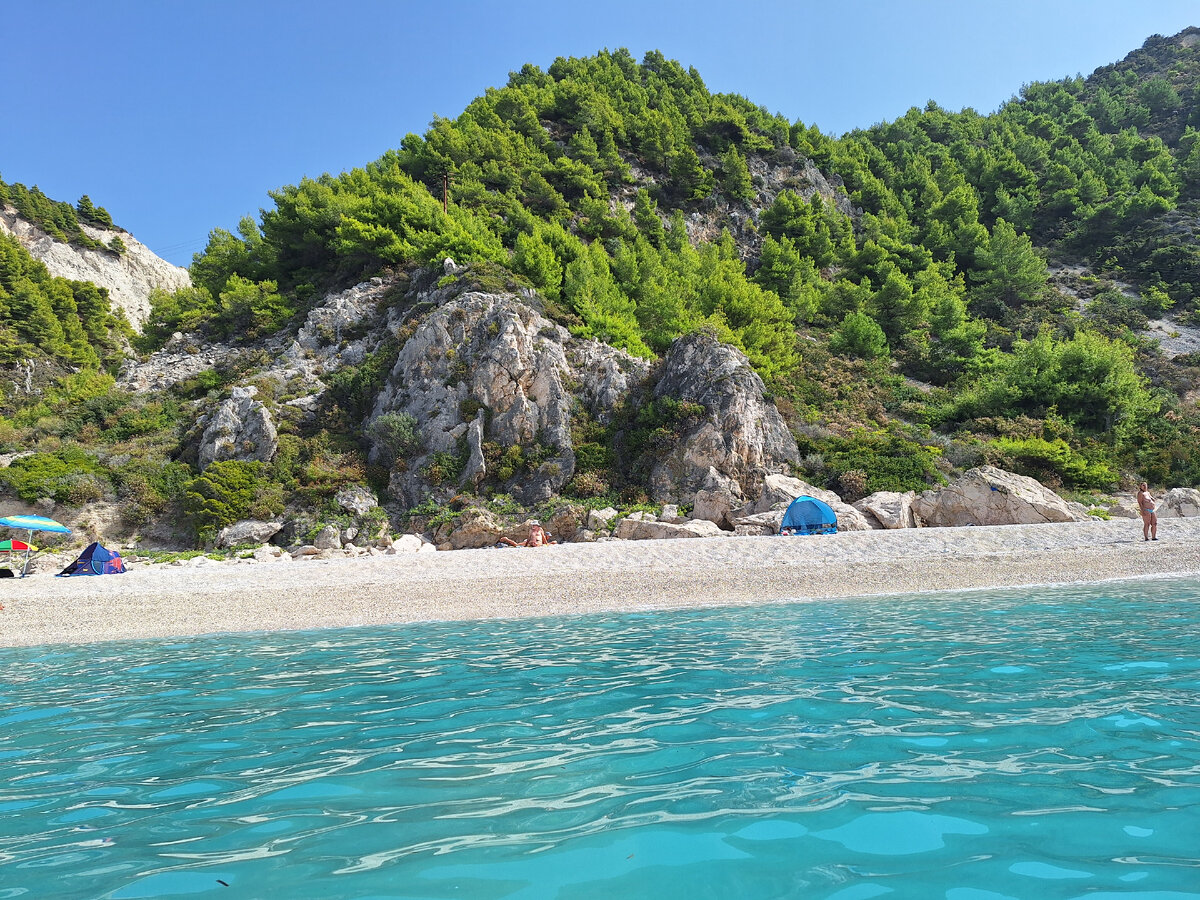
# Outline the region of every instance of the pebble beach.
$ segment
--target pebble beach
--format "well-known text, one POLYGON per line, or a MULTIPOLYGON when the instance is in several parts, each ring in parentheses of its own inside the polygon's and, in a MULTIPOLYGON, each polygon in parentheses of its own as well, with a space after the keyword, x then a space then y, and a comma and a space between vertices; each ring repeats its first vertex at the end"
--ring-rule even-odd
POLYGON ((221 633, 324 629, 415 622, 569 615, 759 603, 1176 576, 1200 575, 1200 518, 1160 521, 1158 542, 1144 542, 1139 521, 1121 519, 1075 523, 854 532, 808 537, 735 537, 567 544, 536 548, 506 548, 339 559, 267 562, 240 560, 187 567, 133 562, 122 576, 57 578, 45 573, 0 581, 0 647, 72 644, 221 633))

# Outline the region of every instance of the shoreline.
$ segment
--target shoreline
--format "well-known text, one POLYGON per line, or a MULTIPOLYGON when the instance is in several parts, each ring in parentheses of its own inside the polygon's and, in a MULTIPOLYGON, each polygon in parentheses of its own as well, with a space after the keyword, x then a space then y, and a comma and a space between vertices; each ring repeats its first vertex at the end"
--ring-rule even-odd
POLYGON ((211 563, 197 568, 133 563, 125 575, 65 578, 42 575, 0 581, 0 648, 223 634, 307 630, 406 623, 670 610, 788 601, 1045 586, 1200 574, 1200 522, 1199 518, 1161 520, 1158 542, 1143 542, 1140 521, 1127 519, 1042 525, 904 529, 803 537, 734 537, 555 545, 543 548, 490 549, 327 560, 211 563))

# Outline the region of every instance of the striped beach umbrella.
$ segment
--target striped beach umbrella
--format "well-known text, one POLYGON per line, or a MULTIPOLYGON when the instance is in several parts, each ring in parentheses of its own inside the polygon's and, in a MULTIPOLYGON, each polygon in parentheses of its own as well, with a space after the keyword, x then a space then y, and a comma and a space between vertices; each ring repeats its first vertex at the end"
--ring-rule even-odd
POLYGON ((25 556, 22 568, 22 578, 26 575, 30 559, 32 535, 36 531, 58 533, 70 533, 71 529, 61 523, 47 517, 32 515, 15 515, 0 518, 0 526, 29 531, 29 542, 25 542, 25 556))

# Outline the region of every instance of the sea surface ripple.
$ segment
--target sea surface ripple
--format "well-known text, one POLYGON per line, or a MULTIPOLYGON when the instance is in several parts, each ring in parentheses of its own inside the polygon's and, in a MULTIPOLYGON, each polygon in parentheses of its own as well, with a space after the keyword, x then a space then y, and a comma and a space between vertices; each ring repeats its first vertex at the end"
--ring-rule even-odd
POLYGON ((976 900, 1016 897, 1200 899, 1200 583, 1175 580, 1033 591, 794 603, 702 611, 443 624, 0 651, 0 897, 127 898, 182 896, 569 898, 795 897, 852 900, 884 895, 976 900))

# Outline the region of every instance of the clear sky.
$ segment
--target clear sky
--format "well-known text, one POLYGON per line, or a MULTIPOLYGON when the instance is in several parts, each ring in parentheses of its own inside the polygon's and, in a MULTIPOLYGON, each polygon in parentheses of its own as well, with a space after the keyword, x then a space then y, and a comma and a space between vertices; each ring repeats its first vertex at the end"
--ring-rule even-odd
POLYGON ((85 193, 153 251, 186 266, 214 227, 234 229, 239 218, 271 204, 267 191, 324 172, 336 173, 372 161, 411 132, 423 133, 434 114, 455 117, 471 100, 529 61, 545 69, 557 56, 584 56, 625 46, 638 60, 651 48, 698 70, 711 91, 739 93, 772 111, 835 134, 894 118, 932 98, 947 109, 991 112, 1028 82, 1085 74, 1122 58, 1153 34, 1173 34, 1200 21, 1197 0, 600 0, 507 0, 503 2, 354 0, 0 0, 4 97, 0 121, 0 178, 40 187, 51 198, 73 202, 85 193))

